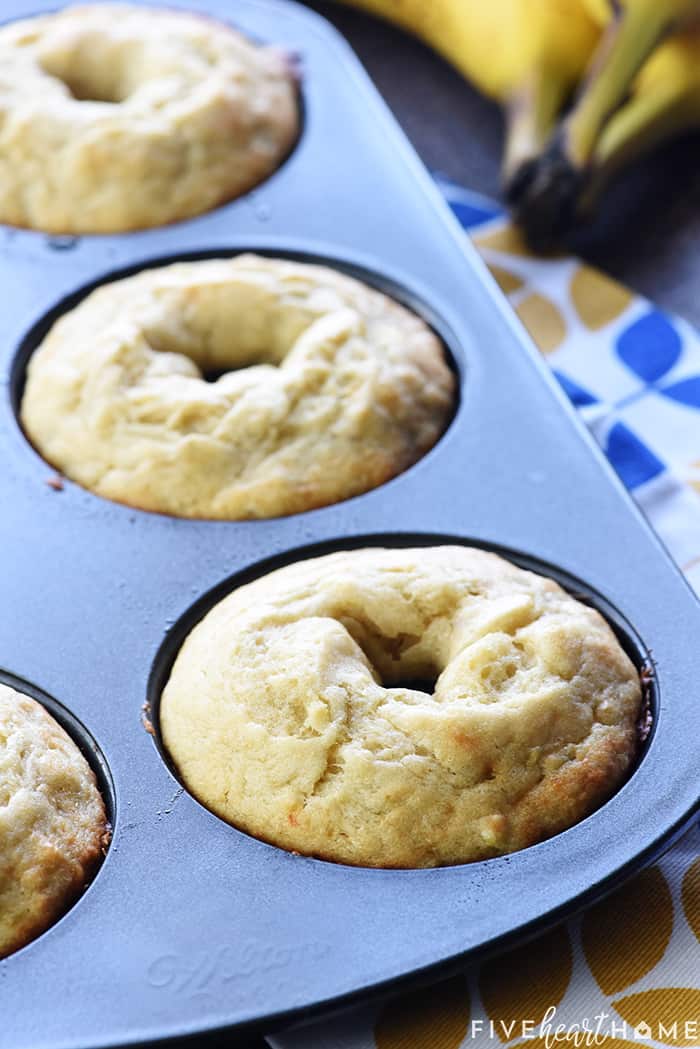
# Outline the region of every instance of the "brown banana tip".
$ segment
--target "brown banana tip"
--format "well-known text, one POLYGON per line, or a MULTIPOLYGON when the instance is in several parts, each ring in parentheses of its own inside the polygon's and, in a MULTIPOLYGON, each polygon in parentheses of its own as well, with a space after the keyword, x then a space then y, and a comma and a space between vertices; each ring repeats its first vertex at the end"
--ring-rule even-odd
POLYGON ((539 157, 526 163, 515 174, 506 188, 507 198, 517 224, 521 227, 528 245, 535 251, 545 251, 557 245, 576 226, 580 198, 586 182, 585 173, 573 167, 560 142, 555 140, 539 157))
POLYGON ((535 175, 536 160, 529 159, 504 176, 503 189, 505 200, 510 208, 516 209, 520 201, 525 195, 535 175))

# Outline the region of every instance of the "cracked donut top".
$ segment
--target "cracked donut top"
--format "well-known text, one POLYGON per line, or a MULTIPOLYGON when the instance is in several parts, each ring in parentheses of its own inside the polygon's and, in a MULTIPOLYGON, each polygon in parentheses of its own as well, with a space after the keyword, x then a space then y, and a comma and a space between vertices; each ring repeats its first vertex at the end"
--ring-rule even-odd
POLYGON ((41 454, 62 473, 100 495, 136 507, 178 516, 235 519, 286 515, 342 500, 369 490, 406 469, 432 447, 446 427, 452 414, 455 382, 439 339, 419 317, 383 294, 328 267, 247 255, 157 267, 100 287, 58 320, 30 360, 20 415, 27 434, 41 454))
POLYGON ((224 23, 192 13, 125 4, 108 3, 76 6, 0 26, 0 222, 61 234, 112 233, 161 225, 200 214, 243 193, 273 172, 286 157, 298 135, 299 119, 296 82, 288 61, 277 49, 255 45, 224 23))
POLYGON ((76 898, 94 872, 107 842, 108 828, 104 805, 92 770, 74 742, 38 702, 0 682, 0 959, 26 944, 48 928, 76 898))
POLYGON ((186 787, 209 809, 238 828, 288 850, 354 865, 410 868, 470 862, 521 849, 572 826, 607 799, 622 782, 634 757, 641 692, 639 676, 605 620, 549 579, 521 569, 495 555, 463 546, 441 546, 416 549, 360 549, 294 563, 243 586, 218 603, 190 633, 178 654, 161 698, 160 723, 163 741, 186 787))

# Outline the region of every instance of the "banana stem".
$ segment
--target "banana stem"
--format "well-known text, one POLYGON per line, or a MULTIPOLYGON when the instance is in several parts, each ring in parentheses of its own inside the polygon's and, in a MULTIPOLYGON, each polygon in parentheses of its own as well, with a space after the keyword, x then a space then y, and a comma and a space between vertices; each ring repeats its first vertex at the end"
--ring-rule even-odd
POLYGON ((573 86, 569 78, 543 68, 534 69, 529 78, 507 100, 505 106, 506 129, 502 169, 502 182, 507 198, 517 195, 517 185, 526 177, 531 165, 541 153, 571 92, 573 86))
POLYGON ((586 166, 594 152, 596 143, 608 118, 625 101, 632 82, 646 60, 662 39, 682 22, 700 11, 698 0, 639 0, 619 12, 604 35, 579 98, 563 127, 563 148, 573 167, 580 170, 586 166))

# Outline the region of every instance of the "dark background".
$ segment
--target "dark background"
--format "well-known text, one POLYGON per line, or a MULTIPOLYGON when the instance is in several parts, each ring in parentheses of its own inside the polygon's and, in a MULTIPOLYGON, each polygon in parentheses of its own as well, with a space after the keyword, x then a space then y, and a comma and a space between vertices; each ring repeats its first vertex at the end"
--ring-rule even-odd
MULTIPOLYGON (((349 41, 428 168, 441 172, 464 186, 496 198, 499 194, 499 168, 501 149, 501 119, 498 107, 478 94, 456 71, 419 41, 381 21, 328 0, 307 0, 307 5, 331 20, 349 41)), ((622 178, 609 195, 595 224, 578 236, 572 247, 585 259, 667 308, 700 325, 700 134, 673 143, 622 178)), ((229 1049, 234 1043, 225 1036, 211 1043, 211 1049, 229 1049)), ((267 1049, 265 1042, 256 1039, 240 1049, 267 1049)))

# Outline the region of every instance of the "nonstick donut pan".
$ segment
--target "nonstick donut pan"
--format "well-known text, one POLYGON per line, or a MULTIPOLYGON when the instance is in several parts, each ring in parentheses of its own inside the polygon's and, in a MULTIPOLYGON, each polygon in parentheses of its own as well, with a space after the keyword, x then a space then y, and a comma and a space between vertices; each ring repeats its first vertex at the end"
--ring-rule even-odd
MULTIPOLYGON (((300 53, 305 126, 298 144, 281 169, 252 194, 199 218, 155 231, 75 240, 4 228, 0 232, 2 395, 0 410, 2 464, 0 665, 7 679, 48 700, 96 763, 111 811, 113 838, 102 867, 83 897, 46 934, 0 963, 0 1046, 4 1049, 100 1049, 223 1030, 274 1029, 350 1003, 354 998, 442 975, 472 957, 527 937, 599 896, 635 868, 652 859, 687 823, 697 806, 700 723, 700 609, 692 593, 576 418, 344 41, 315 14, 280 0, 167 0, 229 20, 252 36, 300 53), (372 543, 427 543, 446 539, 481 544, 553 576, 603 610, 650 683, 654 727, 636 768, 623 789, 589 818, 551 840, 507 857, 470 865, 411 871, 352 868, 289 854, 233 829, 208 812, 183 790, 160 751, 157 735, 158 695, 174 653, 187 630, 225 590, 275 564, 344 546, 372 543), (431 452, 403 475, 367 494, 334 506, 282 519, 228 523, 174 519, 110 503, 65 480, 62 485, 24 437, 16 417, 26 359, 52 319, 95 283, 158 261, 251 250, 331 262, 376 284, 420 311, 444 338, 459 376, 460 398, 451 427, 431 452), (155 735, 145 730, 142 707, 148 702, 155 735)), ((37 12, 37 0, 5 0, 2 13, 9 18, 37 12)))

